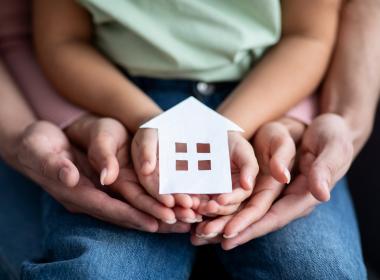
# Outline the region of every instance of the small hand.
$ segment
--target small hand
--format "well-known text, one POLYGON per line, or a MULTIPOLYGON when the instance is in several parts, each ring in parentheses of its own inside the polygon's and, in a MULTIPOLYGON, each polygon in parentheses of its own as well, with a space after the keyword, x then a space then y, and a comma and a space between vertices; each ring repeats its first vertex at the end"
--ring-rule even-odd
POLYGON ((302 133, 304 126, 292 120, 287 120, 283 122, 274 122, 263 125, 258 131, 253 141, 255 150, 260 163, 260 173, 257 178, 256 182, 252 195, 246 203, 241 205, 239 211, 235 214, 205 221, 198 225, 191 239, 194 245, 201 245, 211 243, 220 242, 223 240, 222 236, 226 239, 234 238, 242 231, 250 225, 262 218, 281 193, 285 184, 290 180, 290 173, 286 172, 290 166, 295 154, 295 143, 289 132, 287 125, 291 125, 293 135, 299 138, 302 133))
MULTIPOLYGON (((191 196, 187 194, 163 195, 159 195, 159 177, 158 154, 158 139, 157 130, 146 128, 137 130, 132 142, 132 157, 136 173, 140 182, 150 195, 167 207, 173 208, 176 214, 176 218, 184 222, 193 223, 201 220, 201 216, 195 213, 192 208, 196 208, 197 204, 199 204, 199 198, 196 196, 191 196)), ((175 222, 175 218, 171 221, 167 219, 167 222, 175 222)))
POLYGON ((228 135, 229 150, 231 162, 231 172, 233 191, 230 193, 216 195, 212 195, 210 200, 202 200, 198 209, 199 214, 210 216, 227 215, 236 212, 242 202, 251 195, 253 188, 255 179, 259 170, 254 151, 250 143, 246 140, 243 137, 240 133, 234 132, 229 132, 228 135))
POLYGON ((277 230, 288 224, 294 220, 307 215, 322 201, 329 199, 330 191, 338 180, 342 177, 349 167, 353 158, 353 138, 343 118, 333 114, 323 114, 314 120, 312 124, 308 127, 304 135, 302 143, 302 152, 300 160, 300 167, 301 173, 286 189, 280 199, 276 201, 265 215, 259 220, 251 225, 241 232, 234 238, 221 241, 223 248, 230 249, 256 238, 277 230), (317 196, 320 200, 316 199, 317 196))

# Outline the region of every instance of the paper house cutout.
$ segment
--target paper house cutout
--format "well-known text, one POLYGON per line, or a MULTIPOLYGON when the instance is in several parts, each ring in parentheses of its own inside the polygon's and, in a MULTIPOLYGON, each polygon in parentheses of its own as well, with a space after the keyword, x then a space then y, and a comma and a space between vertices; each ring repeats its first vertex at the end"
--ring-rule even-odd
POLYGON ((153 119, 142 125, 141 128, 153 128, 158 129, 159 153, 159 194, 165 194, 176 193, 205 194, 226 193, 232 191, 232 187, 230 163, 228 144, 228 131, 237 131, 244 132, 241 128, 231 121, 206 106, 193 97, 190 97, 153 119))

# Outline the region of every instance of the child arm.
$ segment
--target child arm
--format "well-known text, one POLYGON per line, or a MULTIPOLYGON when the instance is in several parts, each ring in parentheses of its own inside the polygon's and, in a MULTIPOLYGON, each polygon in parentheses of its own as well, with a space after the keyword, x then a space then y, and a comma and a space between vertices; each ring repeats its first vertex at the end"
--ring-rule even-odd
POLYGON ((219 106, 218 111, 241 126, 245 131, 245 137, 250 138, 258 127, 264 123, 279 117, 303 98, 314 91, 325 73, 334 44, 339 20, 340 0, 317 0, 313 1, 295 0, 283 0, 282 5, 282 35, 278 44, 272 48, 246 77, 229 97, 219 106))
POLYGON ((128 79, 92 45, 93 33, 93 28, 90 16, 87 12, 72 0, 34 0, 34 28, 36 51, 42 66, 47 75, 61 94, 71 101, 93 112, 118 119, 133 133, 137 130, 140 124, 161 112, 160 108, 128 79))

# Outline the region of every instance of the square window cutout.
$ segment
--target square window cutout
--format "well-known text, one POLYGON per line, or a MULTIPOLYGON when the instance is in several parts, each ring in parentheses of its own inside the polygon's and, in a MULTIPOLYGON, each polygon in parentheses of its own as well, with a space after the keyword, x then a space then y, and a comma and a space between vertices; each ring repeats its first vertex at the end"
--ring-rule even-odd
POLYGON ((182 143, 176 142, 175 145, 175 152, 178 153, 187 153, 187 143, 182 143))
POLYGON ((198 170, 211 170, 211 160, 199 160, 198 163, 198 170))
POLYGON ((197 143, 196 145, 197 149, 197 153, 210 153, 210 144, 208 143, 197 143))
POLYGON ((176 160, 176 170, 179 171, 188 171, 188 161, 186 160, 176 160))

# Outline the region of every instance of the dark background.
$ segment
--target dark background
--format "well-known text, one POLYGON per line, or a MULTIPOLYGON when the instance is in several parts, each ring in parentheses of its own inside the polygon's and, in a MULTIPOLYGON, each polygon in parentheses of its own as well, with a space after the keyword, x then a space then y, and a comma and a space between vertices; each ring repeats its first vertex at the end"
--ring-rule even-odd
MULTIPOLYGON (((363 250, 366 263, 369 270, 369 280, 380 280, 380 185, 380 110, 378 110, 373 132, 367 144, 356 159, 348 174, 349 183, 358 218, 361 233, 363 250)), ((192 279, 216 279, 219 277, 220 280, 229 279, 222 267, 212 255, 212 251, 206 248, 202 248, 194 268, 192 279), (204 278, 206 273, 209 278, 204 278)))
POLYGON ((380 189, 380 145, 380 110, 378 109, 376 120, 373 133, 367 144, 355 161, 348 175, 352 195, 357 212, 361 233, 363 250, 367 265, 380 276, 380 189))

